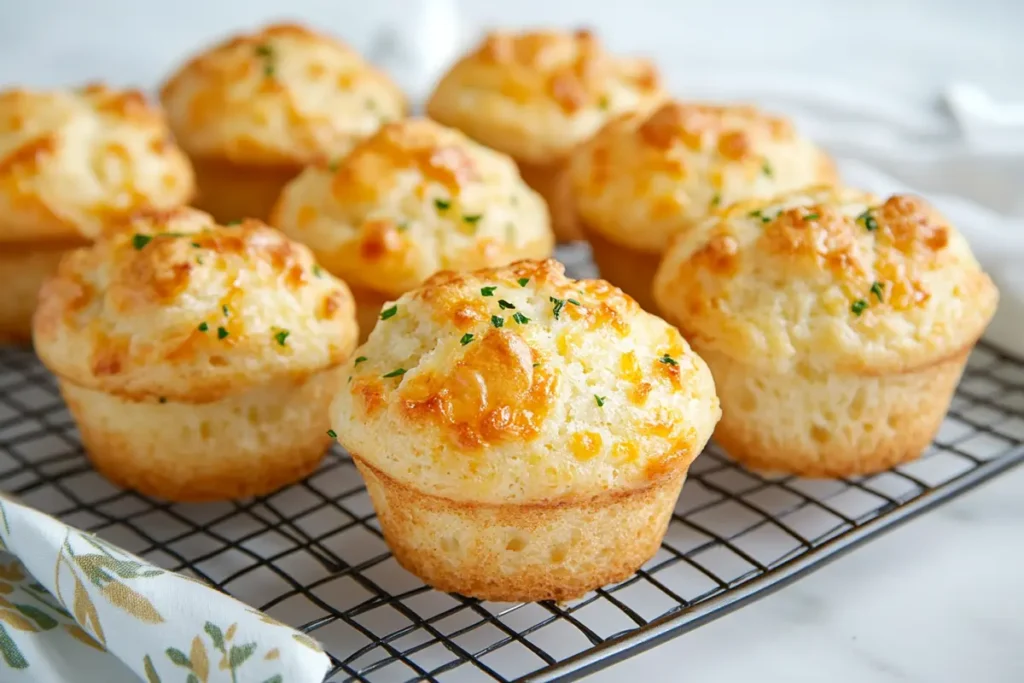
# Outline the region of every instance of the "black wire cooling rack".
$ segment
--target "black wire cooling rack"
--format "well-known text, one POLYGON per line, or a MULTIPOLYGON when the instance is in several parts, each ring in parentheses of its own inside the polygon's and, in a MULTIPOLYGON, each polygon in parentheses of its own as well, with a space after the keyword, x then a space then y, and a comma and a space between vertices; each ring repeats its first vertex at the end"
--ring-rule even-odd
POLYGON ((713 446, 694 463, 661 549, 634 577, 569 603, 497 604, 432 591, 399 567, 385 545, 364 486, 350 459, 340 450, 331 451, 313 477, 269 496, 215 504, 171 504, 115 488, 91 469, 53 379, 28 349, 0 348, 0 486, 35 507, 99 535, 159 565, 196 577, 318 638, 332 659, 330 681, 570 681, 678 635, 782 586, 887 529, 1002 472, 1024 459, 1024 363, 982 345, 975 351, 936 441, 922 459, 875 476, 826 481, 759 476, 727 460, 713 446))

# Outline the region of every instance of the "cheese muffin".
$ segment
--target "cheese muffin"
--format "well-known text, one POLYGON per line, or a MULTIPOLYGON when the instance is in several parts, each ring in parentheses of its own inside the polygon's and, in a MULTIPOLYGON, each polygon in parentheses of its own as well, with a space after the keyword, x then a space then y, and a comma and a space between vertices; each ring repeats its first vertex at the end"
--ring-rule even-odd
POLYGON ((218 221, 227 222, 249 217, 265 219, 282 187, 310 163, 340 157, 385 122, 403 117, 407 109, 405 98, 389 78, 340 41, 296 25, 270 25, 252 34, 237 36, 212 47, 186 63, 165 83, 160 94, 176 137, 194 162, 200 192, 196 205, 213 214, 218 221))
POLYGON ((425 119, 409 119, 386 125, 336 164, 312 165, 286 187, 272 214, 272 223, 294 239, 308 245, 322 265, 353 287, 361 333, 365 339, 382 313, 382 304, 423 283, 431 275, 442 270, 467 270, 502 265, 525 258, 545 258, 551 255, 554 241, 544 201, 523 182, 510 158, 473 142, 460 133, 425 119))
POLYGON ((54 271, 64 251, 88 243, 102 233, 105 226, 144 208, 169 209, 189 202, 194 190, 193 173, 186 157, 171 140, 169 130, 159 110, 148 104, 142 94, 133 90, 115 90, 96 84, 72 90, 39 91, 16 89, 0 90, 0 282, 5 286, 0 301, 0 342, 28 342, 31 337, 31 319, 41 282, 54 271))
POLYGON ((354 379, 343 387, 331 406, 333 428, 364 476, 385 537, 400 564, 433 587, 482 599, 504 601, 566 600, 629 576, 658 549, 689 467, 710 436, 720 414, 711 373, 675 329, 602 280, 568 280, 557 261, 524 261, 509 266, 466 273, 443 272, 393 303, 393 315, 378 325, 348 368, 354 379))
POLYGON ((602 276, 621 288, 650 310, 655 310, 650 283, 672 234, 689 228, 718 209, 744 199, 765 198, 811 185, 831 184, 836 180, 834 164, 822 150, 798 135, 788 121, 747 106, 718 106, 668 102, 649 115, 624 116, 608 124, 572 157, 570 174, 573 200, 602 276))
POLYGON ((674 240, 657 272, 654 291, 657 302, 713 370, 724 413, 714 437, 732 457, 754 468, 825 477, 872 473, 918 457, 931 441, 944 416, 968 355, 996 310, 998 292, 975 259, 962 235, 922 199, 898 194, 885 200, 852 189, 813 188, 772 199, 741 202, 674 240))
POLYGON ((34 322, 34 339, 41 361, 55 373, 88 455, 98 470, 120 485, 169 500, 194 501, 241 497, 267 493, 303 477, 315 468, 329 444, 327 403, 348 376, 347 363, 357 337, 353 301, 345 285, 317 267, 308 249, 286 239, 282 234, 252 219, 232 228, 216 226, 209 215, 188 208, 140 217, 113 236, 67 255, 43 288, 34 322))
POLYGON ((491 33, 442 78, 427 104, 427 114, 441 123, 458 128, 481 143, 514 157, 526 182, 542 194, 550 206, 556 235, 562 242, 581 239, 565 173, 565 163, 571 151, 613 117, 627 112, 647 111, 664 97, 656 69, 649 61, 609 54, 593 34, 584 30, 572 32, 549 30, 512 33, 503 31, 491 33))

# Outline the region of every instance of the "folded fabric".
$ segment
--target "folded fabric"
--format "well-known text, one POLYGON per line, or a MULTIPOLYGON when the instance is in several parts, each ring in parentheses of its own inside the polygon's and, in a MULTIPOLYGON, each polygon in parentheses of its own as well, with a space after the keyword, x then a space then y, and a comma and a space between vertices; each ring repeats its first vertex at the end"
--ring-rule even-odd
POLYGON ((315 640, 198 581, 156 567, 108 543, 6 497, 0 496, 0 678, 6 683, 80 681, 126 682, 130 681, 204 683, 320 683, 328 670, 329 660, 315 640))

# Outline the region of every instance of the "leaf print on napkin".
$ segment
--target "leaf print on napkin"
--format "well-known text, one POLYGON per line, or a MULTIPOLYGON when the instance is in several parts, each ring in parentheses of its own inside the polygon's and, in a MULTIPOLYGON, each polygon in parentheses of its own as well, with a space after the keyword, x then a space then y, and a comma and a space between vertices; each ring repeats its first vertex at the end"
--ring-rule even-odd
POLYGON ((101 593, 110 603, 141 621, 152 624, 163 623, 164 619, 148 599, 125 584, 118 581, 112 581, 101 588, 101 593))
MULTIPOLYGON (((74 581, 73 603, 72 610, 76 620, 82 628, 86 630, 97 642, 106 647, 106 641, 96 608, 90 596, 81 581, 72 568, 72 574, 74 581)), ((64 561, 70 568, 70 563, 65 559, 64 561)), ((62 558, 58 557, 58 567, 62 558)))
POLYGON ((23 669, 28 668, 29 664, 19 649, 17 645, 9 635, 3 625, 0 625, 0 654, 7 666, 13 669, 23 669))
POLYGON ((149 655, 145 655, 143 662, 147 683, 162 683, 162 682, 154 667, 152 660, 149 655))
POLYGON ((107 650, 96 641, 86 632, 82 628, 76 624, 64 624, 63 627, 69 635, 84 644, 101 652, 105 652, 107 650))
POLYGON ((31 605, 19 604, 15 604, 14 607, 25 616, 33 620, 40 629, 46 631, 57 627, 58 623, 56 620, 41 610, 31 605))
POLYGON ((205 647, 198 635, 193 640, 191 645, 190 656, 192 667, 192 671, 197 677, 201 683, 207 683, 209 671, 209 662, 205 647))

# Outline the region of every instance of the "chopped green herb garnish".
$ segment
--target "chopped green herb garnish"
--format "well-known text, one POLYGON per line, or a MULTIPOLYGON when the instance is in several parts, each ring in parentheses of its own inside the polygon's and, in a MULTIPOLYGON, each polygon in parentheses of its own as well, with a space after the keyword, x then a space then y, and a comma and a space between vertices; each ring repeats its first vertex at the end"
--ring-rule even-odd
POLYGON ((264 66, 264 76, 267 78, 272 78, 275 72, 275 68, 273 64, 268 62, 264 66))
POLYGON ((535 368, 539 366, 541 364, 538 362, 534 362, 532 365, 533 368, 535 368))
POLYGON ((521 313, 517 312, 512 316, 514 321, 521 325, 524 325, 530 322, 530 319, 521 313))
POLYGON ((501 317, 496 315, 492 315, 491 320, 493 327, 498 328, 503 327, 504 323, 504 319, 501 317))
POLYGON ((554 318, 558 320, 561 312, 565 304, 564 300, 553 297, 549 297, 549 301, 553 304, 553 310, 552 310, 554 318))
POLYGON ((520 286, 521 287, 525 288, 525 287, 529 282, 529 278, 525 277, 521 278, 520 277, 517 281, 520 286))
POLYGON ((191 242, 191 246, 195 248, 201 248, 201 244, 200 244, 196 242, 191 242))
POLYGON ((203 265, 204 262, 201 256, 196 258, 196 263, 199 265, 203 265))
POLYGON ((609 99, 606 95, 602 95, 599 99, 598 104, 599 109, 604 110, 608 109, 610 105, 609 99))
POLYGON ((281 330, 274 335, 275 340, 277 341, 280 346, 285 346, 285 341, 291 332, 285 330, 281 330))
POLYGON ((764 175, 770 178, 773 176, 773 171, 771 166, 767 158, 763 163, 762 167, 762 171, 764 175))
POLYGON ((315 265, 312 267, 312 271, 314 275, 314 276, 318 278, 322 276, 322 271, 321 267, 317 264, 313 264, 315 265))
POLYGON ((269 57, 273 55, 272 49, 269 45, 264 43, 256 46, 255 51, 258 56, 263 57, 269 57))
POLYGON ((868 302, 864 299, 859 299, 851 305, 851 310, 855 315, 860 316, 864 310, 868 307, 868 302))
POLYGON ((162 396, 158 398, 158 402, 162 404, 164 404, 167 402, 167 398, 163 396, 162 396))
POLYGON ((223 339, 229 336, 229 332, 225 328, 221 326, 222 327, 218 327, 217 333, 218 339, 223 339))
POLYGON ((595 394, 594 397, 598 407, 603 407, 604 404, 606 400, 606 397, 599 396, 595 394))
POLYGON ((450 200, 446 200, 438 198, 434 200, 435 207, 440 211, 444 211, 450 208, 451 204, 450 200))
POLYGON ((380 315, 380 320, 386 320, 396 315, 398 308, 397 304, 382 311, 380 315))
POLYGON ((496 286, 488 286, 480 289, 482 296, 489 297, 493 296, 494 293, 497 288, 496 286))
POLYGON ((327 165, 327 169, 332 173, 337 171, 340 167, 340 160, 335 159, 330 161, 327 165))
POLYGON ((398 377, 404 375, 407 371, 403 368, 398 368, 381 376, 383 378, 389 378, 398 377))
POLYGON ((483 216, 482 214, 475 214, 471 215, 463 215, 463 222, 470 224, 475 224, 480 221, 483 216))
POLYGON ((658 360, 662 363, 674 366, 678 366, 678 362, 669 355, 665 354, 658 360))
POLYGON ((224 225, 229 226, 236 226, 241 224, 243 222, 240 220, 233 220, 228 222, 224 225))
POLYGON ((264 76, 268 78, 273 77, 275 68, 273 61, 274 52, 269 44, 259 44, 255 48, 256 55, 264 60, 263 67, 264 76))
POLYGON ((396 226, 398 231, 400 232, 404 232, 408 230, 409 226, 409 222, 407 221, 403 221, 396 226))
POLYGON ((354 362, 354 366, 358 366, 359 364, 368 360, 366 356, 360 356, 356 358, 354 362))
POLYGON ((712 198, 711 202, 711 206, 716 207, 721 204, 721 196, 719 193, 715 193, 712 198))
POLYGON ((133 247, 137 250, 141 250, 152 240, 152 236, 140 234, 135 234, 132 239, 132 243, 133 247))
POLYGON ((503 299, 499 299, 498 304, 499 304, 499 308, 503 310, 510 309, 514 310, 516 308, 515 305, 503 299))
POLYGON ((870 292, 875 295, 879 302, 883 302, 883 298, 884 284, 878 281, 875 281, 870 288, 870 292))
POLYGON ((566 300, 567 302, 576 306, 581 306, 580 302, 575 299, 570 298, 566 300))
POLYGON ((229 314, 229 308, 225 303, 223 306, 222 304, 222 309, 224 316, 228 316, 229 314))
POLYGON ((328 431, 327 429, 327 435, 331 438, 337 438, 337 434, 333 429, 329 429, 328 431))
POLYGON ((466 333, 461 337, 460 341, 461 345, 465 346, 469 343, 474 339, 474 335, 470 333, 466 333))
POLYGON ((811 213, 804 216, 804 220, 818 220, 820 216, 819 215, 818 213, 811 213))
POLYGON ((208 324, 205 322, 201 322, 198 326, 198 330, 202 332, 204 332, 208 331, 208 324))
POLYGON ((748 216, 754 218, 761 218, 762 214, 760 210, 754 210, 750 212, 749 211, 748 216))
POLYGON ((871 214, 871 209, 867 209, 857 217, 856 221, 863 223, 864 227, 869 231, 874 231, 878 228, 876 219, 871 214))

